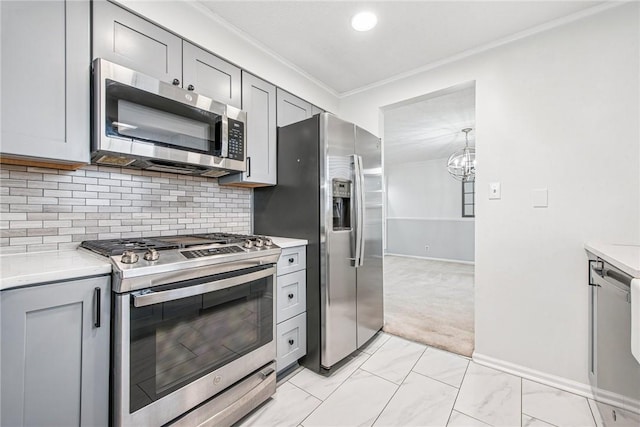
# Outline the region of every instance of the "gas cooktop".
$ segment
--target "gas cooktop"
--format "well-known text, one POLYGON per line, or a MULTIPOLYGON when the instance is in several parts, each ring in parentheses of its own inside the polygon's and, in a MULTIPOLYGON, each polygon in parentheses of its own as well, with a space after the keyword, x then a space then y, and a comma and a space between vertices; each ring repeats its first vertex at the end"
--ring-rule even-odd
POLYGON ((261 247, 268 247, 274 245, 269 237, 253 235, 248 235, 224 233, 210 233, 203 234, 164 236, 143 238, 121 239, 111 239, 83 241, 80 246, 104 256, 122 255, 126 251, 145 251, 151 249, 158 251, 172 249, 182 249, 196 246, 211 245, 222 245, 241 244, 244 248, 261 247))
POLYGON ((202 276, 261 265, 276 263, 282 250, 268 237, 264 236, 220 233, 186 235, 162 236, 143 238, 95 240, 82 242, 80 247, 103 256, 109 257, 113 265, 113 280, 112 287, 115 292, 121 292, 164 284, 179 278, 202 276))

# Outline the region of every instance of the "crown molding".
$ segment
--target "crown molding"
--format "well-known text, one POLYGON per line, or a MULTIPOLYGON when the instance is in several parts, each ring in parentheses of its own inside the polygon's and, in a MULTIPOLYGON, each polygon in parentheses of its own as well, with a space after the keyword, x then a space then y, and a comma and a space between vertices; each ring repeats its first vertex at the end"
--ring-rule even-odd
POLYGON ((252 37, 242 30, 220 16, 207 7, 199 0, 186 0, 185 3, 208 17, 212 20, 249 44, 257 48, 281 64, 299 74, 311 82, 335 97, 339 98, 340 94, 335 90, 292 63, 252 37))
POLYGON ((343 99, 376 88, 440 67, 516 41, 541 33, 602 12, 609 9, 633 2, 638 0, 610 0, 604 3, 548 22, 514 34, 486 44, 482 46, 467 50, 460 53, 406 72, 401 73, 385 79, 348 91, 339 93, 338 98, 343 99))

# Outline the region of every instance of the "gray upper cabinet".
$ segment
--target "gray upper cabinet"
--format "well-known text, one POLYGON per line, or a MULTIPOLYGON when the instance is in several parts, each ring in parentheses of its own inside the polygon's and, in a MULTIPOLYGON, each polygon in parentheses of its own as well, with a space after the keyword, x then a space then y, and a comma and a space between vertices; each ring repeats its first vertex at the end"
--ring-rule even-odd
POLYGON ((216 100, 241 109, 241 72, 239 68, 204 50, 186 41, 183 41, 183 87, 216 100))
POLYGON ((57 163, 86 163, 90 162, 89 124, 90 54, 89 1, 51 1, 1 1, 1 72, 2 144, 1 149, 3 158, 24 157, 36 158, 57 163))
POLYGON ((312 116, 325 112, 326 111, 314 105, 312 105, 312 113, 311 111, 312 116))
POLYGON ((93 3, 93 58, 102 58, 165 81, 233 106, 241 108, 241 72, 239 68, 204 50, 182 39, 178 36, 110 2, 100 0, 93 3))
POLYGON ((303 120, 312 116, 313 114, 313 105, 285 91, 278 88, 277 93, 277 126, 280 127, 303 120))
POLYGON ((4 426, 107 426, 109 402, 110 276, 97 277, 52 284, 45 284, 28 288, 4 290, 0 293, 1 315, 1 398, 0 424, 4 426))
POLYGON ((154 77, 163 81, 172 83, 176 78, 181 84, 182 74, 182 40, 177 36, 113 4, 103 0, 95 0, 93 4, 93 57, 105 59, 154 77))
POLYGON ((246 134, 247 148, 247 172, 219 178, 218 182, 222 185, 232 185, 250 187, 256 187, 276 184, 277 178, 277 151, 276 140, 277 136, 276 119, 276 87, 248 73, 242 71, 242 107, 247 113, 247 130, 246 134))

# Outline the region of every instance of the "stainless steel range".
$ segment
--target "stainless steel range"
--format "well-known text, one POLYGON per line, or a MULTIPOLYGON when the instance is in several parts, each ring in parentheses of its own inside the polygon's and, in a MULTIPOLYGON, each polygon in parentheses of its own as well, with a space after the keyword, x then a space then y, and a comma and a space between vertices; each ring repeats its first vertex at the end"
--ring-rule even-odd
POLYGON ((84 241, 81 247, 111 258, 113 264, 112 285, 113 292, 112 323, 112 424, 118 426, 134 425, 159 426, 167 424, 188 426, 205 425, 230 425, 275 393, 275 298, 276 263, 282 250, 265 237, 216 233, 121 240, 84 241))

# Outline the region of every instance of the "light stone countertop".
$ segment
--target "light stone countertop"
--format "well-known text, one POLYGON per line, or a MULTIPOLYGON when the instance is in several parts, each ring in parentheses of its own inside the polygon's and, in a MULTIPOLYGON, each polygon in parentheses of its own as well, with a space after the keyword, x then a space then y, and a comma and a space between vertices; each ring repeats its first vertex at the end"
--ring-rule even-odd
POLYGON ((39 252, 33 252, 18 254, 8 254, 0 256, 0 291, 12 288, 26 286, 55 281, 72 280, 90 276, 111 274, 112 266, 108 258, 98 256, 82 250, 60 250, 62 251, 39 252))
MULTIPOLYGON (((0 291, 17 287, 27 286, 54 281, 71 280, 95 275, 110 274, 112 270, 111 262, 107 259, 83 250, 61 250, 63 251, 36 252, 0 255, 0 291)), ((282 248, 288 248, 307 245, 309 241, 302 239, 296 239, 281 237, 272 237, 274 243, 282 248)))
POLYGON ((304 246, 308 244, 308 240, 302 239, 289 238, 283 237, 269 236, 275 244, 284 249, 299 246, 304 246))
POLYGON ((640 278, 640 244, 616 244, 596 242, 590 242, 585 244, 585 249, 589 252, 599 257, 605 261, 636 278, 640 278))

